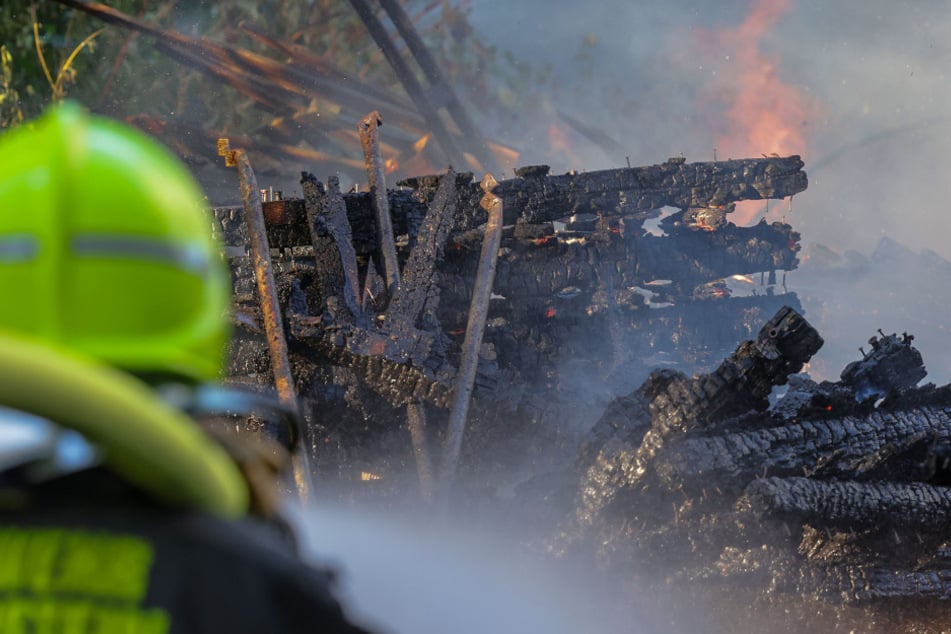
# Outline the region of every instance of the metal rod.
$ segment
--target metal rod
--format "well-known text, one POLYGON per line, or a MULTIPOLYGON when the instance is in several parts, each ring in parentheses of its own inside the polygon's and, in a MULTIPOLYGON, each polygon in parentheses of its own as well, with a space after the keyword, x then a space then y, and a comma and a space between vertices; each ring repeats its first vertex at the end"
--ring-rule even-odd
MULTIPOLYGON (((270 249, 267 236, 260 191, 251 164, 244 150, 232 150, 229 162, 237 166, 239 177, 239 187, 250 237, 250 248, 266 337, 278 396, 284 404, 299 413, 299 408, 291 370, 278 297, 270 257, 270 249)), ((307 502, 310 491, 310 470, 306 446, 293 454, 292 459, 295 482, 301 501, 307 502)))
POLYGON ((425 403, 416 402, 407 404, 407 423, 410 433, 417 469, 422 497, 426 499, 431 499, 434 492, 434 474, 425 431, 426 420, 425 403))
POLYGON ((478 361, 494 281, 503 225, 503 200, 491 192, 498 183, 490 173, 482 179, 482 188, 485 192, 480 205, 489 213, 470 306, 465 337, 463 342, 460 365, 455 381, 453 401, 449 419, 449 427, 441 471, 441 503, 446 509, 455 478, 478 361))
POLYGON ((385 182, 385 177, 378 138, 378 127, 383 123, 379 112, 374 111, 362 119, 358 127, 362 147, 366 164, 371 200, 376 214, 378 235, 378 244, 382 252, 388 298, 393 298, 400 284, 400 273, 385 182))

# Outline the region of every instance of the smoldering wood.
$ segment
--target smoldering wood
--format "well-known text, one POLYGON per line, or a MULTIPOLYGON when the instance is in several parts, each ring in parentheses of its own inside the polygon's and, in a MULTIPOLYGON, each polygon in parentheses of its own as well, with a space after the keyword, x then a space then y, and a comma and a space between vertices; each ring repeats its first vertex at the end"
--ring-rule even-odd
POLYGON ((653 372, 644 385, 617 405, 612 405, 595 425, 588 441, 580 452, 581 474, 577 516, 580 526, 590 526, 606 508, 616 504, 615 499, 622 491, 638 486, 655 464, 657 454, 663 451, 670 438, 689 434, 698 430, 711 431, 717 429, 718 421, 751 410, 765 410, 769 404, 766 399, 774 386, 784 384, 790 374, 798 372, 802 366, 821 346, 823 341, 816 331, 793 309, 784 306, 763 327, 755 340, 745 342, 713 372, 689 378, 679 372, 665 370, 653 372), (621 411, 622 406, 628 407, 636 416, 630 416, 621 411))
POLYGON ((776 591, 817 596, 829 601, 850 604, 865 604, 887 600, 916 601, 946 601, 951 598, 951 568, 921 571, 901 570, 885 567, 845 565, 822 567, 802 567, 784 571, 774 570, 772 586, 776 591))
MULTIPOLYGON (((319 288, 324 309, 319 317, 300 314, 290 321, 294 337, 333 361, 357 371, 365 383, 396 406, 429 402, 437 406, 445 406, 455 372, 447 356, 448 340, 434 317, 439 302, 438 275, 436 271, 453 216, 455 176, 449 171, 421 223, 414 250, 407 263, 399 285, 379 323, 370 323, 369 307, 362 306, 358 309, 363 318, 357 321, 343 318, 333 307, 339 292, 339 283, 329 291, 319 288)), ((330 256, 331 270, 327 272, 332 280, 336 275, 336 262, 352 271, 343 277, 353 280, 343 286, 349 288, 356 283, 356 262, 345 228, 350 226, 344 218, 335 179, 331 179, 328 195, 322 196, 323 188, 305 173, 302 182, 316 209, 309 213, 315 220, 315 240, 320 238, 318 228, 331 234, 338 248, 330 248, 330 244, 318 245, 337 253, 337 259, 330 256)), ((366 275, 366 289, 372 285, 373 266, 369 266, 366 275)), ((326 277, 318 262, 314 274, 318 281, 326 277)), ((394 280, 401 277, 394 271, 394 280)))
MULTIPOLYGON (((695 288, 713 274, 774 267, 795 268, 799 237, 788 225, 763 223, 751 228, 721 227, 718 231, 678 229, 669 237, 648 236, 629 221, 625 230, 610 221, 585 224, 578 222, 565 224, 571 231, 555 236, 551 225, 534 233, 524 221, 503 242, 485 339, 498 359, 514 368, 543 367, 572 352, 593 361, 603 348, 598 332, 609 330, 613 364, 622 366, 646 351, 664 354, 687 348, 688 341, 710 344, 736 339, 759 314, 786 301, 799 306, 794 294, 737 298, 727 302, 698 301, 695 288), (647 284, 659 274, 669 274, 674 281, 656 295, 672 308, 657 311, 631 285, 647 284), (666 331, 676 332, 679 343, 667 342, 666 331), (722 328, 711 318, 717 314, 724 316, 722 328), (523 236, 538 235, 553 237, 550 241, 523 236), (524 329, 519 324, 549 323, 524 329)), ((344 261, 353 262, 347 250, 345 233, 330 226, 308 236, 314 246, 294 247, 319 256, 308 290, 308 318, 294 322, 297 335, 320 345, 343 347, 334 356, 356 362, 356 357, 381 348, 388 360, 399 365, 412 358, 416 379, 408 390, 377 386, 396 405, 419 393, 443 394, 452 367, 445 354, 455 345, 445 334, 463 330, 481 238, 479 230, 458 232, 457 227, 471 225, 471 214, 462 207, 471 189, 471 175, 418 178, 419 190, 411 194, 414 204, 407 214, 394 213, 395 232, 408 231, 408 247, 399 250, 404 269, 409 272, 425 261, 427 310, 405 337, 398 332, 408 321, 391 312, 384 318, 389 341, 347 323, 339 309, 348 307, 353 274, 338 275, 344 261), (437 192, 447 180, 454 185, 443 196, 445 236, 439 238, 441 249, 430 252, 421 233, 426 214, 443 207, 437 192), (322 234, 342 235, 331 245, 322 234)), ((301 209, 292 201, 278 201, 264 206, 276 239, 285 241, 301 224, 313 226, 324 216, 309 208, 322 204, 313 191, 313 178, 305 173, 302 183, 311 200, 301 209)), ((372 288, 379 275, 367 261, 382 261, 374 243, 360 242, 359 230, 373 229, 374 222, 356 223, 348 210, 355 253, 366 290, 372 288)), ((480 359, 477 388, 482 391, 498 387, 496 362, 480 359)), ((215 211, 227 240, 242 240, 241 227, 228 209, 215 211)), ((527 179, 545 179, 543 168, 520 170, 527 179)), ((686 169, 676 160, 663 168, 668 171, 686 169)), ((537 401, 519 398, 529 414, 537 401)), ((373 372, 374 380, 389 380, 387 372, 373 372)), ((294 264, 299 277, 307 264, 294 264)), ((364 291, 363 310, 372 308, 364 291)), ((344 201, 365 195, 345 194, 344 201)), ((341 227, 339 212, 334 226, 341 227)))
POLYGON ((384 168, 380 147, 378 129, 383 123, 381 115, 375 110, 362 119, 358 125, 359 135, 365 158, 371 203, 374 211, 380 253, 382 258, 387 290, 386 302, 397 292, 400 281, 400 274, 396 251, 395 238, 392 229, 392 221, 386 191, 384 168))
POLYGON ((891 482, 823 481, 802 477, 781 478, 769 477, 751 481, 736 505, 759 515, 794 521, 802 521, 815 525, 825 525, 856 529, 878 526, 933 533, 946 532, 951 525, 951 490, 922 482, 901 483, 891 482))
POLYGON ((337 324, 325 326, 319 318, 298 318, 291 321, 291 333, 295 338, 332 363, 352 370, 363 384, 373 389, 393 405, 401 406, 415 402, 427 402, 439 407, 447 406, 451 392, 449 383, 455 371, 446 360, 435 357, 429 353, 440 349, 434 337, 419 330, 396 342, 385 332, 379 333, 337 324), (404 362, 410 357, 427 359, 423 365, 412 365, 404 362))
POLYGON ((482 343, 496 272, 498 255, 502 234, 502 201, 491 192, 497 183, 491 174, 486 174, 482 182, 482 187, 485 193, 481 203, 489 214, 472 293, 463 344, 461 348, 459 366, 454 387, 454 398, 449 416, 447 436, 444 450, 441 473, 441 496, 443 504, 448 504, 454 482, 479 361, 479 353, 482 343))
POLYGON ((696 578, 708 581, 718 578, 738 585, 766 587, 773 596, 813 597, 834 605, 839 604, 853 605, 889 601, 890 610, 896 611, 912 602, 928 602, 925 611, 939 612, 937 601, 944 602, 951 597, 951 564, 935 556, 936 565, 919 570, 897 570, 891 566, 847 562, 810 564, 790 555, 787 550, 777 547, 732 547, 723 548, 720 558, 705 568, 695 573, 696 578))
POLYGON ((386 321, 390 323, 408 321, 410 325, 434 332, 441 332, 437 312, 440 302, 442 273, 437 266, 443 261, 446 242, 450 233, 455 212, 455 173, 450 169, 440 181, 440 185, 419 228, 415 232, 412 247, 404 265, 403 279, 386 312, 386 321))
MULTIPOLYGON (((493 192, 503 200, 504 225, 545 223, 584 214, 624 217, 625 232, 636 233, 647 217, 646 212, 668 206, 683 210, 725 205, 738 201, 788 197, 805 190, 808 183, 800 156, 689 163, 677 158, 657 165, 550 176, 546 165, 533 171, 524 171, 525 177, 502 180, 493 192)), ((408 223, 425 215, 426 205, 438 186, 438 177, 422 177, 403 181, 401 189, 391 189, 386 193, 396 235, 407 233, 408 223)), ((368 192, 351 192, 344 195, 357 249, 374 250, 376 243, 372 197, 368 192)), ((465 232, 486 222, 487 213, 478 206, 483 193, 470 174, 461 174, 454 231, 465 232)), ((308 245, 309 236, 301 220, 303 204, 299 201, 288 201, 285 222, 291 228, 283 230, 283 241, 271 241, 274 246, 284 247, 308 245)), ((238 226, 224 228, 228 243, 241 243, 238 226)))
POLYGON ((354 320, 364 325, 367 319, 361 303, 356 255, 353 248, 351 232, 337 178, 330 177, 327 189, 311 174, 305 172, 300 176, 304 199, 307 224, 311 238, 316 268, 322 272, 316 277, 321 295, 325 297, 342 297, 354 320))
POLYGON ((889 447, 902 447, 911 439, 915 441, 925 437, 937 448, 946 449, 951 441, 951 404, 923 406, 907 410, 889 411, 874 410, 863 416, 847 416, 828 420, 804 421, 769 428, 709 437, 688 438, 668 446, 657 455, 652 467, 659 480, 671 489, 699 490, 703 483, 712 479, 732 487, 737 483, 744 483, 763 473, 783 477, 820 474, 824 477, 850 477, 865 460, 889 447))
MULTIPOLYGON (((657 294, 656 302, 681 303, 694 300, 697 287, 707 282, 735 274, 775 269, 790 270, 797 266, 796 250, 789 245, 798 245, 799 236, 786 225, 760 225, 747 228, 728 227, 719 232, 692 232, 688 235, 665 238, 634 233, 623 236, 607 232, 613 239, 598 234, 576 237, 538 239, 525 241, 508 240, 499 258, 495 293, 506 298, 518 298, 525 303, 557 302, 566 299, 566 289, 576 288, 585 302, 599 291, 610 293, 618 304, 634 307, 647 305, 644 295, 630 289, 641 288, 657 294), (671 280, 665 287, 649 285, 654 280, 671 280)), ((447 303, 455 302, 468 293, 477 249, 458 241, 452 241, 444 268, 443 292, 447 303)))
MULTIPOLYGON (((691 382, 674 370, 655 372, 639 389, 611 403, 579 454, 576 476, 580 484, 567 521, 563 522, 548 546, 557 553, 571 552, 592 541, 600 561, 613 570, 615 564, 690 579, 763 588, 764 597, 807 595, 834 602, 865 603, 893 599, 929 601, 951 597, 951 560, 947 555, 946 535, 951 513, 951 494, 947 488, 951 450, 947 441, 951 387, 913 386, 921 377, 922 359, 911 343, 914 337, 880 334, 871 350, 844 371, 840 382, 818 384, 799 377, 785 397, 766 409, 760 399, 766 386, 742 385, 734 407, 696 406, 707 398, 683 388, 691 382), (873 404, 868 387, 888 395, 873 404)), ((791 347, 802 354, 794 362, 806 361, 818 346, 791 347)), ((730 366, 752 342, 745 342, 719 370, 730 366)), ((783 355, 764 354, 774 362, 783 355)))
POLYGON ((900 338, 897 334, 887 335, 880 332, 880 336, 872 336, 868 341, 870 348, 868 355, 862 348, 863 359, 848 364, 841 374, 841 381, 854 389, 859 400, 884 397, 892 393, 904 391, 916 385, 927 373, 920 353, 911 344, 915 337, 904 332, 900 338))
MULTIPOLYGON (((876 482, 885 509, 903 509, 911 503, 901 485, 925 492, 947 477, 951 446, 932 427, 946 427, 948 391, 914 387, 923 367, 909 337, 884 335, 837 384, 816 384, 796 374, 823 340, 801 315, 797 296, 777 290, 749 297, 731 297, 714 275, 745 269, 795 268, 799 236, 787 224, 763 224, 740 230, 725 221, 730 210, 697 206, 673 213, 660 224, 666 236, 647 235, 641 224, 651 211, 537 222, 521 217, 504 232, 473 395, 469 464, 525 432, 547 434, 544 422, 567 420, 592 404, 592 389, 611 389, 618 395, 597 406, 606 408, 569 472, 547 479, 546 500, 556 500, 562 519, 547 546, 554 552, 592 552, 605 567, 656 571, 666 578, 746 585, 832 596, 839 580, 872 579, 865 573, 891 565, 903 575, 945 565, 928 557, 936 550, 927 509, 918 493, 917 527, 865 519, 862 530, 835 532, 839 516, 867 512, 858 499, 854 513, 837 501, 837 490, 876 482), (819 483, 798 507, 774 513, 737 503, 746 488, 775 475, 819 483), (754 439, 784 429, 788 442, 731 444, 736 437, 754 439), (766 400, 774 386, 792 380, 788 394, 775 405, 766 400), (673 367, 648 376, 649 364, 674 359, 673 367), (688 364, 700 361, 715 369, 691 376, 688 364), (622 388, 640 370, 648 380, 622 388), (678 456, 676 479, 663 471, 678 456), (866 385, 885 396, 861 397, 866 385), (891 548, 894 531, 904 546, 891 548), (670 283, 654 282, 668 271, 670 283), (911 423, 925 417, 933 426, 911 423), (861 425, 880 418, 869 431, 861 425)), ((277 275, 288 306, 303 293, 307 302, 291 316, 293 344, 308 356, 322 382, 310 387, 341 415, 341 430, 369 418, 401 420, 412 407, 426 407, 427 419, 415 419, 414 442, 404 425, 408 457, 420 445, 418 431, 434 432, 444 424, 468 306, 484 230, 466 215, 465 200, 470 178, 452 175, 420 180, 413 216, 393 216, 406 295, 394 297, 389 309, 362 329, 335 317, 332 304, 342 305, 341 286, 324 292, 318 278, 326 274, 304 246, 277 275)), ((353 227, 354 253, 364 286, 379 283, 375 242, 361 240, 353 227)), ((543 169, 521 171, 521 180, 547 177, 543 169)), ((894 592, 912 592, 906 584, 894 592)))

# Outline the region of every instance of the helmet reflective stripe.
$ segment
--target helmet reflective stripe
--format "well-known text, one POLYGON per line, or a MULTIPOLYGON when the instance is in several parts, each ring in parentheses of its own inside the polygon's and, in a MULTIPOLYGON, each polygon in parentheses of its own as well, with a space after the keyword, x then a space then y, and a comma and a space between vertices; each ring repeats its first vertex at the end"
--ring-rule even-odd
POLYGON ((39 244, 36 238, 27 234, 7 236, 0 237, 0 263, 20 262, 34 259, 37 255, 39 251, 39 244))
POLYGON ((132 236, 84 235, 72 238, 70 245, 73 254, 82 257, 123 257, 156 261, 175 266, 181 269, 204 276, 208 273, 210 263, 207 256, 207 248, 200 244, 174 244, 164 240, 132 236))

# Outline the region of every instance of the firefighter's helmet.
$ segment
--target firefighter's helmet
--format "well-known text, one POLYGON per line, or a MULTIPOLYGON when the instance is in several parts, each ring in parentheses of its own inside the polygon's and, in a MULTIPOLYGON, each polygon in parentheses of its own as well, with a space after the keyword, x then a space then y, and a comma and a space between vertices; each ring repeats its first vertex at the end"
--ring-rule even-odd
POLYGON ((0 329, 59 345, 128 371, 177 375, 197 382, 218 376, 228 333, 229 277, 214 241, 200 188, 185 168, 167 149, 138 131, 117 122, 87 114, 74 103, 53 107, 33 124, 9 131, 0 138, 0 292, 3 296, 0 329))

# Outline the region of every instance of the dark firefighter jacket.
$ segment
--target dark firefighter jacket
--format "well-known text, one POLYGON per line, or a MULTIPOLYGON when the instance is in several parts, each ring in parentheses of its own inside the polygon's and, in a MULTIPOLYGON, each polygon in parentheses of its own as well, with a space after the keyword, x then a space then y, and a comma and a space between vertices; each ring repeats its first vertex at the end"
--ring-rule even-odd
POLYGON ((348 621, 332 592, 332 574, 301 563, 288 540, 260 521, 227 521, 205 514, 175 511, 154 504, 103 469, 91 469, 27 487, 11 486, 9 476, 0 475, 0 633, 11 634, 26 632, 173 634, 364 633, 348 621))

